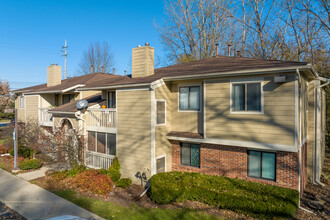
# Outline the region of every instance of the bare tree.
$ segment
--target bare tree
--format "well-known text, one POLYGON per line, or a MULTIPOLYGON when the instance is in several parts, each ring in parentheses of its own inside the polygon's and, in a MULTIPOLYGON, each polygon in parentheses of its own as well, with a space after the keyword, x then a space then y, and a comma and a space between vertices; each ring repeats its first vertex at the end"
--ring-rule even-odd
POLYGON ((228 21, 230 18, 227 10, 222 10, 229 8, 229 1, 225 0, 178 0, 176 1, 170 1, 166 2, 165 12, 167 16, 163 26, 157 26, 158 31, 160 32, 161 40, 167 51, 169 60, 176 63, 182 63, 210 57, 215 55, 215 43, 224 44, 229 40, 226 38, 229 25, 228 21))
POLYGON ((110 73, 114 65, 114 57, 111 51, 110 47, 108 43, 104 42, 101 44, 97 42, 93 44, 90 44, 90 45, 87 51, 85 51, 81 60, 79 67, 80 67, 79 72, 81 75, 93 73, 98 72, 110 73))
POLYGON ((8 81, 2 80, 0 80, 0 111, 1 109, 9 107, 12 103, 13 101, 11 97, 10 96, 10 89, 8 81))

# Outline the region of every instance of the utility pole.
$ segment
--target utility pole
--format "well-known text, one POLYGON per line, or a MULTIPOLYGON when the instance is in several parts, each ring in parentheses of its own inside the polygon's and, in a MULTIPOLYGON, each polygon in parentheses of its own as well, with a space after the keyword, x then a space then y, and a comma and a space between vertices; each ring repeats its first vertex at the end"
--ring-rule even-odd
POLYGON ((14 144, 14 167, 13 172, 17 172, 19 169, 17 161, 18 153, 18 120, 17 109, 15 109, 15 126, 13 134, 14 144))
POLYGON ((67 44, 67 40, 65 40, 65 46, 62 46, 62 49, 65 49, 60 51, 65 53, 62 55, 60 55, 65 57, 65 65, 64 70, 65 68, 64 72, 65 70, 65 77, 63 78, 67 79, 67 70, 66 59, 68 54, 67 51, 67 46, 68 48, 67 44))

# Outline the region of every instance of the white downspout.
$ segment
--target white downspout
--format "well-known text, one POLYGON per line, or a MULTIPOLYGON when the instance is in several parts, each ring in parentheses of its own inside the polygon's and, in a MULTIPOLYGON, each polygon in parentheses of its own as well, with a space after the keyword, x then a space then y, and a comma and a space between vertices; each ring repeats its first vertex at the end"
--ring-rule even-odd
POLYGON ((318 84, 320 84, 320 81, 326 81, 326 83, 322 85, 319 85, 315 86, 315 103, 314 107, 315 121, 315 134, 314 141, 315 145, 314 150, 314 169, 313 182, 320 185, 324 186, 324 184, 320 182, 320 166, 319 162, 320 154, 319 156, 320 152, 321 126, 321 99, 320 100, 321 91, 320 93, 321 88, 329 84, 330 80, 328 79, 322 78, 320 77, 316 79, 319 80, 318 84))
POLYGON ((295 89, 299 89, 299 112, 299 131, 298 148, 299 155, 298 158, 298 182, 299 200, 299 207, 300 207, 301 189, 301 135, 302 137, 301 130, 301 123, 302 119, 301 114, 302 116, 301 109, 301 77, 299 69, 296 69, 296 72, 298 76, 298 88, 295 89))

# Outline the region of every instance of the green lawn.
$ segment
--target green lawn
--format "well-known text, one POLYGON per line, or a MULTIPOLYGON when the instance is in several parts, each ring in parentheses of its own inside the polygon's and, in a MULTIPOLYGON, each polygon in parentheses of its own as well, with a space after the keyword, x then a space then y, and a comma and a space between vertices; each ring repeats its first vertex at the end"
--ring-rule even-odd
POLYGON ((137 206, 133 206, 128 208, 117 205, 111 202, 106 202, 98 199, 94 199, 79 195, 75 191, 71 190, 61 190, 52 192, 63 198, 76 204, 81 207, 86 209, 106 219, 130 219, 135 220, 139 219, 143 220, 148 219, 152 220, 157 219, 163 220, 178 219, 185 219, 189 220, 194 219, 219 219, 211 215, 209 215, 202 211, 197 211, 189 209, 180 209, 176 210, 155 208, 153 209, 142 208, 137 206))

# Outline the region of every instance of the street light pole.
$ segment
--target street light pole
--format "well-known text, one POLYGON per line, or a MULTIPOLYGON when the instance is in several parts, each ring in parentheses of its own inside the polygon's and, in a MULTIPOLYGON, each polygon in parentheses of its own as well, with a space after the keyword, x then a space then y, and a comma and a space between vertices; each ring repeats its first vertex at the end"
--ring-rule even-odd
POLYGON ((15 109, 15 126, 13 134, 14 144, 14 166, 13 171, 15 171, 19 170, 17 161, 18 149, 18 137, 17 132, 18 134, 18 128, 17 123, 18 125, 17 118, 17 109, 15 109))

